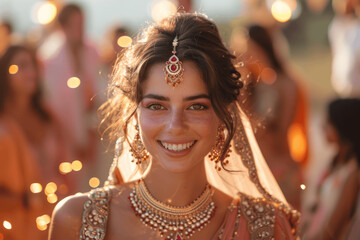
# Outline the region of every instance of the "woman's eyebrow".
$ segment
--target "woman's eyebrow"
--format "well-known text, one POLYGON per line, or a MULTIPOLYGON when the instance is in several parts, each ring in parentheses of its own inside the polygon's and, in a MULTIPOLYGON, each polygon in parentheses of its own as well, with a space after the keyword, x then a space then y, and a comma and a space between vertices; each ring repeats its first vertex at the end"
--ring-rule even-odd
POLYGON ((188 96, 190 97, 185 97, 184 100, 189 101, 197 99, 202 98, 210 99, 209 95, 205 94, 198 94, 200 95, 188 96))
MULTIPOLYGON (((148 98, 164 101, 170 101, 170 98, 164 96, 153 94, 148 94, 144 96, 143 99, 148 98)), ((184 98, 185 101, 189 101, 198 99, 203 98, 210 99, 209 95, 205 94, 198 94, 200 95, 189 96, 184 98)))
POLYGON ((160 95, 152 94, 148 94, 143 97, 144 99, 147 98, 155 99, 163 101, 167 101, 171 100, 167 97, 162 96, 160 95))

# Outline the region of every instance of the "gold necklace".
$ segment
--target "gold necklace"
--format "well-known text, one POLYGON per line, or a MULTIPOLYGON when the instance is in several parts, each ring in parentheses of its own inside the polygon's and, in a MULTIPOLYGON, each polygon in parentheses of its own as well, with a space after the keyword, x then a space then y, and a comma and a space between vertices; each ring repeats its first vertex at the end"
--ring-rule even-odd
POLYGON ((135 215, 139 217, 141 222, 152 229, 159 232, 162 237, 166 236, 166 239, 179 240, 191 237, 195 232, 203 229, 210 221, 215 212, 215 204, 211 198, 214 192, 208 184, 200 196, 187 206, 182 207, 172 206, 155 199, 148 190, 143 180, 139 180, 135 185, 132 192, 130 194, 129 198, 131 206, 135 213, 135 215))

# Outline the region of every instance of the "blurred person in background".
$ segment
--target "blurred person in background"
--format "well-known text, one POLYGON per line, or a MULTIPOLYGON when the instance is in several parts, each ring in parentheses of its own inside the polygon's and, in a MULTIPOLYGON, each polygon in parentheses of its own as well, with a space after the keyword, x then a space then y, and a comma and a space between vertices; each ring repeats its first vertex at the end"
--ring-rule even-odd
POLYGON ((11 43, 12 27, 11 23, 8 21, 1 21, 0 19, 0 57, 2 56, 8 47, 11 43))
POLYGON ((94 46, 84 39, 84 17, 82 8, 75 4, 66 4, 60 11, 58 17, 58 21, 60 25, 63 41, 53 53, 45 59, 42 59, 44 67, 44 74, 46 97, 58 118, 64 130, 64 134, 67 142, 71 147, 71 156, 72 160, 76 159, 84 162, 86 167, 97 158, 98 137, 96 133, 97 120, 96 113, 97 106, 95 102, 92 98, 98 93, 98 86, 97 77, 100 64, 98 53, 94 46))
POLYGON ((38 63, 33 52, 24 46, 10 46, 0 59, 0 218, 1 222, 6 220, 13 224, 13 229, 5 232, 5 239, 23 239, 26 235, 27 239, 46 239, 46 233, 42 232, 36 228, 36 218, 45 214, 51 214, 53 206, 47 202, 47 197, 42 193, 30 193, 30 187, 31 183, 38 183, 45 187, 49 182, 53 182, 60 188, 56 193, 59 199, 63 198, 66 194, 70 194, 68 181, 59 171, 59 163, 67 160, 67 149, 56 119, 43 101, 39 75, 38 63))
MULTIPOLYGON (((291 153, 289 139, 289 134, 291 127, 297 120, 298 116, 303 110, 299 105, 299 101, 304 97, 300 91, 298 84, 294 77, 290 74, 286 66, 280 58, 272 36, 268 29, 258 25, 253 25, 248 27, 246 32, 247 40, 244 44, 247 46, 241 50, 245 53, 243 56, 250 59, 245 67, 248 71, 247 75, 246 94, 240 98, 250 112, 252 112, 253 127, 255 130, 255 135, 263 155, 289 203, 300 210, 300 186, 302 182, 302 173, 299 165, 294 159, 291 153)), ((303 133, 305 139, 306 137, 306 132, 304 128, 303 133)), ((303 146, 296 145, 299 148, 303 146)))
MULTIPOLYGON (((358 169, 358 186, 359 186, 358 190, 358 194, 357 198, 356 207, 355 211, 353 212, 354 216, 352 218, 347 236, 347 239, 349 240, 356 239, 360 239, 360 189, 360 172, 358 169)), ((359 160, 358 162, 358 168, 360 165, 359 160)))
MULTIPOLYGON (((107 65, 111 69, 112 69, 114 65, 117 58, 118 54, 120 54, 123 49, 129 45, 122 45, 119 39, 124 36, 128 36, 129 32, 125 27, 119 26, 115 26, 117 27, 112 27, 106 35, 106 44, 103 44, 104 48, 102 52, 102 62, 107 65)), ((107 72, 111 73, 110 71, 107 72)))
MULTIPOLYGON (((101 67, 101 89, 105 90, 107 86, 109 80, 111 76, 112 70, 115 64, 117 58, 124 48, 129 46, 132 42, 122 42, 120 38, 126 36, 128 36, 129 32, 125 27, 119 26, 114 26, 116 27, 111 27, 103 40, 101 55, 102 62, 101 67)), ((131 39, 130 37, 127 39, 131 39)), ((104 94, 100 94, 103 96, 104 94)))
POLYGON ((327 121, 324 129, 326 138, 336 149, 336 154, 327 169, 320 175, 317 186, 317 200, 304 220, 304 239, 309 240, 346 239, 353 240, 358 239, 350 236, 358 235, 359 223, 359 211, 355 211, 359 202, 359 182, 360 146, 360 129, 359 125, 360 119, 360 99, 335 99, 329 103, 327 113, 327 121))
POLYGON ((337 94, 343 97, 353 97, 360 98, 360 0, 333 0, 333 8, 336 14, 329 27, 329 38, 333 56, 332 63, 331 77, 332 85, 337 94))

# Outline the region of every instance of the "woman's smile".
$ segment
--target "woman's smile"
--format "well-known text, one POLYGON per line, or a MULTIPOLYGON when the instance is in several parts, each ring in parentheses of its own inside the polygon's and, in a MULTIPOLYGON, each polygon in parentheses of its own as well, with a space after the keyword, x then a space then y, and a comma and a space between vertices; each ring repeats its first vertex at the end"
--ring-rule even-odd
POLYGON ((158 142, 162 145, 161 146, 170 151, 179 152, 192 148, 196 142, 196 140, 190 141, 191 142, 177 143, 172 143, 158 140, 160 141, 158 142))

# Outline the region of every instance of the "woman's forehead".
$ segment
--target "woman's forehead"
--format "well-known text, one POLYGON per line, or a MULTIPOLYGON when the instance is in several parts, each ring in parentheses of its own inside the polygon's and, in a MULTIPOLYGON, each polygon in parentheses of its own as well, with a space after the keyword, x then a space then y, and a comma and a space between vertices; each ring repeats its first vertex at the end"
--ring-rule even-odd
POLYGON ((178 96, 180 95, 184 97, 194 95, 204 94, 208 94, 207 86, 204 81, 201 73, 199 69, 195 63, 190 61, 185 61, 183 64, 184 69, 183 80, 178 86, 174 87, 168 84, 165 79, 165 75, 164 71, 165 63, 157 63, 153 65, 148 69, 148 73, 146 78, 143 83, 142 88, 143 96, 150 94, 154 94, 166 96, 170 97, 173 96, 178 96))

